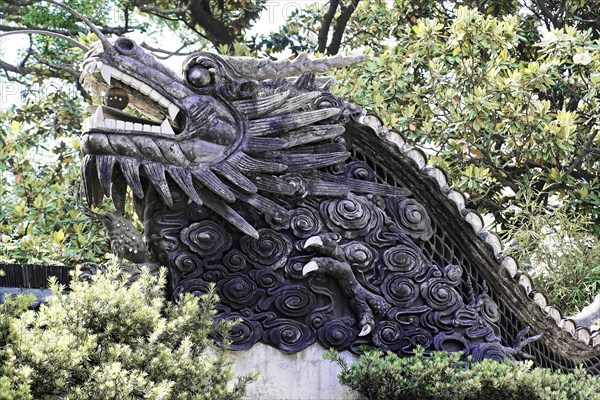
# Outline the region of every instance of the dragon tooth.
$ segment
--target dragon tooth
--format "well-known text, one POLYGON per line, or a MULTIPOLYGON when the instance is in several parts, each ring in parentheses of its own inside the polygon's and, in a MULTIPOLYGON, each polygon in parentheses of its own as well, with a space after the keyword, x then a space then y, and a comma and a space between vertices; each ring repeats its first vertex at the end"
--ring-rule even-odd
POLYGON ((142 84, 142 82, 134 78, 132 78, 131 83, 130 81, 129 86, 136 90, 139 89, 142 84))
POLYGON ((160 127, 161 133, 171 135, 175 135, 173 129, 168 121, 169 120, 165 118, 165 119, 161 125, 160 127))
POLYGON ((179 107, 172 103, 168 105, 168 109, 169 117, 172 121, 174 121, 180 111, 179 107))
POLYGON ((134 123, 134 127, 133 130, 138 131, 142 131, 143 129, 143 125, 140 123, 134 123))
POLYGON ((112 119, 106 119, 104 122, 106 128, 111 129, 116 129, 116 120, 112 119))
POLYGON ((116 129, 121 130, 121 131, 125 130, 125 122, 120 120, 117 120, 116 123, 116 129))
POLYGON ((148 85, 144 83, 142 83, 139 88, 139 91, 145 95, 148 95, 152 90, 152 88, 148 85))
POLYGON ((88 205, 100 205, 103 197, 103 192, 100 184, 96 166, 96 157, 91 155, 85 155, 82 165, 82 170, 84 185, 84 192, 88 205))
POLYGON ((154 89, 152 89, 148 94, 148 95, 152 100, 157 101, 159 100, 160 94, 154 89))
POLYGON ((134 159, 126 158, 122 158, 120 162, 121 169, 126 180, 128 185, 130 186, 135 195, 139 198, 143 198, 144 194, 143 187, 140 178, 139 172, 140 166, 140 162, 134 159))
POLYGON ((204 204, 197 191, 193 183, 192 175, 188 170, 181 168, 174 167, 167 170, 175 182, 186 194, 193 202, 201 206, 204 204))
POLYGON ((107 84, 110 85, 112 73, 113 68, 107 65, 105 65, 103 64, 100 69, 100 71, 101 75, 107 84))
POLYGON ((161 127, 159 126, 152 126, 152 133, 161 133, 161 127))
POLYGON ((168 99, 163 96, 161 96, 158 101, 158 103, 162 106, 166 108, 168 108, 168 107, 171 103, 168 99))
POLYGON ((124 73, 121 79, 122 82, 128 85, 130 85, 131 82, 133 78, 129 75, 125 74, 124 73))
POLYGON ((143 124, 143 131, 147 132, 152 133, 152 126, 147 124, 143 124))
POLYGON ((104 117, 102 107, 97 107, 93 116, 91 122, 92 127, 103 127, 104 125, 104 117))
POLYGON ((89 121, 91 117, 87 117, 89 118, 85 118, 83 122, 82 131, 85 132, 89 130, 89 121))
POLYGON ((113 68, 111 72, 113 77, 119 80, 122 80, 124 75, 122 72, 114 68, 113 68))
POLYGON ((125 125, 125 129, 129 131, 133 131, 134 129, 134 123, 130 122, 126 122, 125 125))

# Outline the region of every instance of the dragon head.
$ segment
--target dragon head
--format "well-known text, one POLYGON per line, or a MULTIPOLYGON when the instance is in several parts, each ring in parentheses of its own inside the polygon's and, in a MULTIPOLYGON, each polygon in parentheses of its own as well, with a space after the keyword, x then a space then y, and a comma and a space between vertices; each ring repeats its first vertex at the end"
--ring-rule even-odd
POLYGON ((360 114, 360 109, 329 93, 332 79, 315 78, 315 73, 361 61, 365 56, 335 57, 310 60, 305 56, 279 62, 245 57, 227 57, 204 52, 193 54, 184 63, 182 76, 174 73, 130 39, 121 37, 112 44, 103 41, 89 50, 82 65, 81 82, 103 100, 104 104, 90 107, 92 115, 84 120, 82 147, 85 156, 82 168, 84 187, 88 204, 99 204, 104 196, 111 197, 120 213, 124 210, 126 189, 130 187, 138 204, 142 203, 149 189, 155 189, 166 206, 173 206, 172 189, 179 188, 196 204, 206 206, 245 233, 257 238, 258 232, 228 205, 240 201, 271 215, 286 215, 285 209, 260 193, 267 192, 279 194, 346 195, 350 190, 376 193, 380 190, 366 184, 333 179, 325 173, 320 175, 316 170, 344 161, 349 155, 345 145, 332 140, 344 132, 343 121, 360 114))
POLYGON ((114 43, 114 51, 107 52, 103 46, 94 46, 88 53, 83 63, 82 83, 91 87, 96 96, 104 98, 104 104, 91 107, 93 115, 84 120, 82 148, 86 156, 86 164, 96 164, 100 186, 93 186, 93 176, 87 176, 88 200, 97 200, 101 190, 108 195, 112 192, 113 165, 118 162, 127 182, 137 197, 143 198, 143 190, 139 176, 141 167, 148 176, 161 179, 153 180, 167 202, 171 202, 163 172, 176 173, 178 169, 196 169, 205 168, 218 163, 239 149, 243 141, 243 121, 229 104, 220 101, 206 92, 200 95, 190 81, 179 77, 131 40, 126 38, 119 38, 114 43), (123 111, 127 105, 139 116, 123 111))

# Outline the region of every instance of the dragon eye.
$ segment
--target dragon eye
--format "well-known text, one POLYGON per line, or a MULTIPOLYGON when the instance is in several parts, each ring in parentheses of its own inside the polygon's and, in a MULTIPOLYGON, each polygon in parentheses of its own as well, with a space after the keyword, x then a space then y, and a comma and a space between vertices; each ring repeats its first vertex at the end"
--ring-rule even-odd
POLYGON ((201 65, 195 65, 191 67, 187 73, 187 79, 190 84, 195 87, 200 88, 210 84, 212 79, 210 71, 201 65))

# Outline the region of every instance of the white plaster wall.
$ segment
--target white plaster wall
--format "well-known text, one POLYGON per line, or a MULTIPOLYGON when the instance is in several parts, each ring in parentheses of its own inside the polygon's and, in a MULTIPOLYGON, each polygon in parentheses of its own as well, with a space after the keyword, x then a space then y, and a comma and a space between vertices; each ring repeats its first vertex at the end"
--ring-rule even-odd
MULTIPOLYGON (((231 356, 234 363, 233 370, 238 376, 251 371, 260 371, 259 379, 248 386, 248 394, 244 399, 279 400, 351 400, 362 399, 357 394, 339 383, 337 377, 340 370, 337 365, 323 358, 324 349, 319 345, 315 344, 300 352, 293 354, 286 354, 274 348, 258 342, 252 349, 245 351, 231 352, 231 356)), ((342 354, 350 361, 354 361, 356 357, 347 352, 342 354)))

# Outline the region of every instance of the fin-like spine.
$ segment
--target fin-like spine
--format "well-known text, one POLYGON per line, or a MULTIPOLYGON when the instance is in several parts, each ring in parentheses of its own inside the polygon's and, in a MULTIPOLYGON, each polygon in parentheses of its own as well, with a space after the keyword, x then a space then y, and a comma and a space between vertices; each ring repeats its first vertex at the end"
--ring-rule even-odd
POLYGON ((279 138, 261 137, 249 137, 245 146, 244 151, 248 153, 252 153, 270 151, 283 149, 289 147, 289 142, 285 140, 279 138))
POLYGON ((325 187, 327 186, 332 187, 336 186, 341 187, 345 187, 355 193, 365 193, 386 196, 401 196, 406 197, 411 195, 410 190, 402 187, 398 187, 380 183, 350 178, 322 173, 317 173, 313 178, 309 179, 310 184, 315 187, 320 186, 325 187))
POLYGON ((225 161, 215 165, 211 167, 212 170, 222 176, 237 187, 243 190, 248 193, 256 193, 258 189, 255 184, 234 166, 225 161))
POLYGON ((258 98, 254 98, 243 100, 233 101, 234 107, 240 112, 250 119, 254 119, 269 113, 274 110, 279 108, 286 100, 289 95, 289 90, 284 92, 276 93, 271 95, 258 98))
POLYGON ((100 183, 104 193, 107 197, 111 194, 112 178, 113 174, 114 166, 116 159, 114 156, 106 155, 108 156, 96 156, 96 160, 97 170, 99 178, 100 183))
POLYGON ((175 182, 186 194, 193 202, 201 206, 204 204, 199 196, 197 191, 194 186, 191 173, 187 170, 182 168, 176 167, 171 167, 167 169, 169 174, 175 182))
POLYGON ((290 114, 281 115, 249 121, 248 132, 250 136, 263 136, 271 133, 280 132, 285 132, 303 127, 312 124, 339 114, 340 110, 337 108, 327 108, 319 110, 302 112, 290 114))
POLYGON ((278 138, 284 140, 288 143, 286 148, 292 148, 301 145, 334 138, 344 133, 345 129, 342 125, 332 124, 334 125, 318 125, 305 127, 295 130, 283 135, 278 138))
POLYGON ((315 85, 316 74, 312 71, 308 71, 310 72, 306 72, 302 73, 294 83, 294 86, 298 88, 299 89, 309 89, 314 87, 315 85))
POLYGON ((321 168, 345 161, 350 156, 350 152, 342 152, 317 154, 311 153, 278 153, 280 154, 270 156, 275 161, 279 161, 286 164, 289 172, 321 168))
POLYGON ((250 172, 263 173, 278 173, 283 172, 287 170, 287 166, 283 163, 266 161, 254 158, 242 153, 238 155, 225 162, 234 163, 238 165, 240 169, 246 171, 250 172))
POLYGON ((240 200, 249 204, 258 210, 266 214, 274 216, 279 215, 284 215, 288 213, 287 210, 273 201, 258 194, 249 195, 236 191, 235 196, 240 200))
POLYGON ((135 196, 139 198, 143 198, 144 194, 139 174, 140 162, 132 158, 126 157, 119 159, 120 166, 127 183, 131 188, 135 196))
POLYGON ((322 94, 318 91, 310 91, 312 92, 302 93, 294 97, 290 98, 280 107, 269 113, 269 116, 273 116, 297 112, 307 105, 311 103, 318 98, 322 94))
POLYGON ((163 165, 159 163, 148 162, 143 164, 143 167, 149 180, 156 190, 157 190, 165 204, 170 207, 173 207, 173 202, 170 188, 166 179, 165 170, 163 165))
POLYGON ((231 203, 235 202, 235 197, 230 188, 225 185, 218 176, 217 176, 210 170, 205 169, 201 170, 195 171, 191 174, 207 188, 220 197, 225 200, 231 203))
POLYGON ((254 179, 254 183, 255 183, 258 190, 276 194, 291 195, 295 194, 298 189, 284 181, 281 177, 270 175, 263 175, 261 174, 254 179))
POLYGON ((350 192, 350 188, 345 185, 333 182, 316 179, 305 179, 305 183, 307 188, 308 193, 314 196, 324 196, 343 197, 347 196, 350 192))
POLYGON ((229 222, 242 232, 254 238, 258 239, 259 235, 255 228, 251 225, 228 205, 220 200, 215 194, 207 190, 199 189, 198 191, 198 195, 207 207, 209 208, 229 222))

